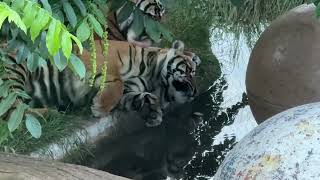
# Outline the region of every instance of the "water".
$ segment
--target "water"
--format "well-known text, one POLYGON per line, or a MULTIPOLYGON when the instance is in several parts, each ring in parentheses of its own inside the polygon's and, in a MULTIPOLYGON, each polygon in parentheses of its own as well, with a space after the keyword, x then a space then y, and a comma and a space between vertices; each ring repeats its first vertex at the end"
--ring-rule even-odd
MULTIPOLYGON (((216 38, 213 35, 211 38, 212 50, 221 64, 221 68, 223 76, 228 84, 228 88, 223 91, 224 100, 220 106, 223 108, 227 108, 237 103, 242 101, 242 93, 246 91, 245 86, 245 80, 246 70, 251 50, 248 46, 246 41, 246 37, 242 34, 240 36, 238 40, 233 33, 223 33, 223 36, 216 38)), ((221 133, 215 137, 215 143, 220 143, 225 135, 237 137, 238 140, 242 138, 251 130, 257 125, 252 114, 251 110, 249 106, 245 106, 244 108, 240 109, 236 116, 232 125, 223 127, 221 133)), ((221 30, 215 30, 212 34, 221 33, 221 30)))
POLYGON ((217 57, 220 63, 222 74, 219 79, 211 83, 210 88, 195 99, 193 103, 181 107, 166 115, 165 121, 161 126, 154 128, 149 128, 129 135, 106 141, 94 152, 96 159, 91 160, 92 164, 88 163, 86 165, 113 173, 119 175, 136 179, 154 180, 167 179, 211 179, 225 156, 234 145, 252 129, 256 126, 254 119, 250 110, 245 92, 245 74, 250 52, 250 50, 246 44, 244 36, 241 36, 237 46, 234 45, 235 39, 233 35, 229 33, 225 33, 217 39, 214 35, 210 38, 212 51, 217 57), (234 48, 238 48, 239 54, 233 59, 234 48), (192 112, 200 112, 204 117, 194 116, 192 112))
POLYGON ((233 33, 224 33, 219 30, 215 30, 212 37, 210 38, 214 55, 215 54, 221 65, 222 76, 217 80, 206 94, 195 102, 194 108, 204 113, 203 122, 195 133, 195 137, 198 143, 199 148, 189 163, 185 168, 185 174, 184 179, 210 179, 213 175, 229 150, 251 130, 257 125, 247 102, 245 91, 245 75, 250 53, 250 49, 246 43, 245 35, 240 35, 239 41, 233 33), (206 100, 207 105, 202 107, 201 105, 206 100), (218 38, 213 35, 219 34, 218 38))

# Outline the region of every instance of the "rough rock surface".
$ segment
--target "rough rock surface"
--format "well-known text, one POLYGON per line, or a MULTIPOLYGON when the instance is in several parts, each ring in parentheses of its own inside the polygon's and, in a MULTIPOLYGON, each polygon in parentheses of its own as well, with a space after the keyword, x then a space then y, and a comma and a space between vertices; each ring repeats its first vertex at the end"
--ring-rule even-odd
POLYGON ((297 179, 306 180, 319 179, 320 175, 320 103, 314 103, 293 108, 276 115, 267 120, 261 124, 252 131, 244 138, 232 149, 223 162, 215 175, 215 179, 220 180, 231 180, 235 179, 240 180, 257 179, 297 179))
POLYGON ((320 57, 320 21, 316 18, 315 11, 315 7, 313 4, 307 5, 305 4, 293 9, 281 16, 271 23, 258 40, 252 52, 248 66, 246 78, 246 84, 249 101, 250 106, 258 123, 262 122, 269 117, 285 110, 300 105, 320 101, 320 65, 319 61, 320 57))

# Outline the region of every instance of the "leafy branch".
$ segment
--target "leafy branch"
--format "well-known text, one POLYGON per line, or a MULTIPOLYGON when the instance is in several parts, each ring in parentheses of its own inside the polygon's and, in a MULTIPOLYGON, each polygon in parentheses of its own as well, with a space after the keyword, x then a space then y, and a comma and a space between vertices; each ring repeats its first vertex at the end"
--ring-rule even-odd
POLYGON ((28 29, 31 36, 31 40, 34 41, 40 34, 42 32, 46 30, 48 31, 46 39, 46 44, 50 55, 53 56, 57 53, 60 47, 62 48, 63 52, 67 59, 69 59, 71 55, 72 47, 72 41, 74 41, 78 46, 81 52, 83 48, 81 43, 78 38, 71 34, 63 24, 58 20, 51 16, 50 12, 42 8, 36 3, 32 2, 28 0, 12 0, 11 5, 12 9, 4 2, 0 2, 0 24, 1 26, 5 19, 8 18, 9 22, 14 22, 23 32, 27 33, 28 29))
POLYGON ((133 14, 133 20, 132 25, 133 29, 136 33, 137 34, 141 34, 145 28, 147 34, 153 41, 158 42, 160 41, 161 37, 170 42, 174 41, 173 40, 173 36, 171 32, 160 23, 149 16, 143 13, 140 9, 136 7, 134 3, 129 0, 114 0, 116 1, 112 1, 111 8, 112 11, 115 11, 121 8, 118 19, 119 23, 122 23, 127 19, 133 14))

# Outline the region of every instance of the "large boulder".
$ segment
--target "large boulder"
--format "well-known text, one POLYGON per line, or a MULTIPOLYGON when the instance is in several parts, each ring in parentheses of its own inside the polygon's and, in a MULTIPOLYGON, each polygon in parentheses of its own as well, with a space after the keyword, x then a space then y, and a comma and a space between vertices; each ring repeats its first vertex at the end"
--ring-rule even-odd
POLYGON ((307 5, 305 4, 291 10, 287 13, 277 18, 263 33, 257 42, 252 52, 248 66, 246 77, 246 84, 250 106, 255 117, 258 123, 262 122, 273 115, 292 107, 313 102, 320 101, 320 21, 316 18, 315 11, 315 7, 313 4, 307 5))
POLYGON ((316 180, 320 179, 320 103, 314 103, 290 109, 274 116, 259 125, 240 141, 228 154, 215 175, 215 179, 220 180, 228 180, 271 179, 295 179, 316 180))

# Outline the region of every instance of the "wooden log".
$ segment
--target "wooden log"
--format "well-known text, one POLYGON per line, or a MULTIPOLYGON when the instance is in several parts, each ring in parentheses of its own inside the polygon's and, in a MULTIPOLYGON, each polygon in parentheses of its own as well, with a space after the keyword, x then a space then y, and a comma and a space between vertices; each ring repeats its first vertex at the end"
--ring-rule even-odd
POLYGON ((0 153, 0 180, 127 180, 129 179, 110 174, 106 172, 97 170, 82 166, 69 164, 48 160, 43 160, 34 158, 27 156, 5 153, 0 153))

